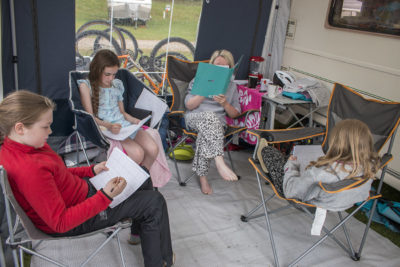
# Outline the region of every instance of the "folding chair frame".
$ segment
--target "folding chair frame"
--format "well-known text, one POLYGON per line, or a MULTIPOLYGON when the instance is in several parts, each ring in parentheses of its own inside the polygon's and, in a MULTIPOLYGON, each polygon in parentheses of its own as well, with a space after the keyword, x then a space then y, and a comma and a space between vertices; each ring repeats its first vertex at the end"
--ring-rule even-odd
MULTIPOLYGON (((397 108, 392 110, 397 112, 392 125, 386 139, 379 139, 375 145, 379 151, 387 141, 390 140, 387 148, 387 152, 382 156, 381 173, 378 188, 376 192, 363 202, 354 210, 344 218, 340 211, 338 214, 340 221, 336 226, 329 230, 324 227, 322 228, 326 234, 303 253, 290 263, 289 266, 293 266, 296 264, 319 245, 328 237, 332 238, 339 246, 347 252, 352 259, 356 261, 360 260, 362 252, 376 206, 381 190, 388 163, 392 160, 391 152, 393 147, 394 141, 400 120, 400 103, 391 102, 386 104, 395 104, 397 108), (357 251, 355 251, 351 242, 349 234, 347 229, 345 223, 365 205, 371 200, 374 200, 367 224, 366 224, 363 236, 357 251), (341 242, 334 237, 334 232, 342 226, 347 242, 347 247, 341 242)), ((261 203, 245 215, 241 215, 241 220, 245 222, 264 215, 266 222, 274 257, 275 266, 279 266, 278 258, 271 225, 269 215, 278 212, 291 206, 300 207, 307 215, 313 219, 314 217, 306 207, 316 207, 308 203, 301 202, 295 199, 288 199, 278 193, 267 176, 267 175, 256 162, 257 160, 257 151, 262 148, 259 147, 261 138, 265 138, 269 144, 293 141, 307 139, 325 134, 325 138, 322 146, 327 145, 326 138, 326 134, 315 128, 296 128, 285 130, 248 130, 249 134, 255 135, 258 140, 253 157, 248 160, 255 169, 261 198, 261 203), (268 210, 266 203, 275 196, 276 196, 289 202, 289 205, 273 210, 268 210), (273 192, 271 196, 265 198, 263 190, 261 177, 271 185, 273 192), (289 130, 300 135, 292 140, 284 139, 288 136, 279 137, 279 132, 286 134, 289 130), (259 208, 263 208, 263 214, 253 215, 259 208)), ((330 184, 324 184, 320 182, 317 186, 329 193, 336 193, 330 192, 325 189, 330 184)), ((358 180, 351 185, 344 188, 346 190, 360 185, 358 180)), ((338 85, 354 94, 363 97, 349 88, 338 85)), ((373 102, 384 102, 372 100, 367 100, 373 102)), ((257 161, 263 161, 259 157, 257 161)), ((328 118, 330 112, 328 108, 328 118)), ((334 125, 329 124, 331 128, 334 125)), ((332 102, 333 93, 331 99, 332 102)))
POLYGON ((125 267, 125 261, 118 233, 122 230, 131 226, 131 221, 122 221, 112 226, 82 235, 67 237, 52 237, 42 232, 36 228, 19 205, 15 199, 8 180, 6 170, 0 165, 1 186, 4 194, 5 206, 9 236, 6 241, 6 245, 11 246, 14 263, 15 266, 24 266, 23 258, 25 253, 33 255, 59 266, 69 266, 51 258, 34 250, 42 241, 50 240, 69 239, 76 239, 94 235, 98 233, 103 233, 108 236, 100 245, 96 250, 92 252, 80 266, 85 266, 93 257, 97 255, 100 250, 115 237, 116 237, 122 264, 125 267), (12 207, 16 214, 15 222, 13 227, 11 211, 12 207), (29 247, 34 241, 38 241, 35 247, 31 248, 29 247), (17 252, 18 250, 19 258, 17 252))
MULTIPOLYGON (((166 73, 167 79, 169 86, 172 90, 173 97, 171 107, 170 106, 171 112, 169 115, 169 120, 179 120, 183 118, 184 110, 182 110, 183 102, 184 99, 178 89, 175 88, 175 83, 171 81, 175 78, 171 78, 170 74, 170 70, 172 66, 171 62, 174 62, 173 64, 177 64, 176 62, 180 62, 184 64, 190 65, 194 65, 200 62, 207 62, 205 61, 197 61, 193 62, 180 59, 173 56, 168 56, 167 61, 167 69, 166 73)), ((190 179, 195 176, 195 173, 184 179, 182 179, 178 166, 177 160, 174 151, 177 146, 181 144, 189 138, 196 139, 197 133, 189 131, 183 127, 180 127, 179 132, 182 136, 175 145, 172 145, 172 139, 170 134, 167 130, 167 136, 169 141, 170 149, 173 158, 174 164, 177 174, 178 183, 182 186, 185 186, 190 179)), ((233 136, 242 132, 246 130, 246 127, 237 127, 228 125, 228 129, 225 133, 225 139, 224 148, 228 146, 233 140, 233 136), (229 137, 231 139, 226 139, 229 137)), ((194 77, 197 67, 187 69, 193 73, 183 75, 188 82, 194 77)), ((260 112, 257 110, 249 110, 242 113, 237 118, 245 117, 245 126, 248 117, 250 113, 256 112, 260 112)), ((231 164, 232 170, 236 173, 231 155, 229 150, 226 150, 231 164)), ((239 180, 241 178, 238 176, 239 180)))
MULTIPOLYGON (((192 132, 189 132, 185 130, 183 130, 185 134, 175 145, 172 144, 172 140, 169 131, 167 131, 167 135, 171 153, 173 157, 174 165, 177 172, 177 178, 180 186, 186 186, 187 182, 191 180, 195 175, 194 171, 190 176, 186 178, 182 181, 182 180, 178 166, 178 165, 174 150, 181 144, 187 140, 189 138, 197 139, 196 138, 197 134, 192 132)), ((228 156, 233 172, 236 173, 234 165, 230 151, 227 148, 226 152, 227 151, 228 156)), ((230 135, 231 138, 224 143, 224 148, 225 148, 233 141, 233 137, 234 136, 230 135)), ((238 133, 243 131, 247 129, 245 128, 238 128, 238 133)), ((240 176, 238 176, 238 179, 240 179, 240 176)), ((229 136, 224 136, 226 138, 229 136)))
MULTIPOLYGON (((102 133, 93 115, 85 111, 81 103, 79 91, 76 85, 76 81, 79 79, 85 79, 88 73, 87 71, 70 71, 69 76, 69 85, 70 91, 69 100, 69 104, 74 115, 74 133, 77 137, 81 151, 83 151, 87 164, 90 165, 90 161, 87 155, 84 143, 82 137, 90 141, 99 147, 106 150, 109 148, 110 144, 107 138, 102 133)), ((146 110, 135 108, 133 107, 143 90, 148 90, 152 92, 149 88, 134 76, 129 70, 122 68, 118 70, 116 77, 120 79, 123 83, 125 88, 124 97, 124 107, 126 112, 130 113, 136 117, 140 117, 135 113, 142 112, 151 112, 150 110, 146 110)), ((79 162, 79 149, 77 145, 77 162, 79 162)))

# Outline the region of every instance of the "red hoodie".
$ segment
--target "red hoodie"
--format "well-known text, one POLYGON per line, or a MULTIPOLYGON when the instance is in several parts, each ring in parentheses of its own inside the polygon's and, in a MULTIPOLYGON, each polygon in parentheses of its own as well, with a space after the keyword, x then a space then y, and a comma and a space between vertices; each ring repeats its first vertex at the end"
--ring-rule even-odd
POLYGON ((86 199, 88 192, 88 186, 83 177, 93 177, 93 173, 90 167, 67 168, 61 158, 46 144, 41 148, 36 149, 33 147, 16 142, 6 137, 0 151, 0 163, 7 171, 10 184, 16 199, 20 205, 35 225, 38 228, 47 233, 61 233, 69 231, 107 208, 111 201, 100 190, 93 196, 86 199))

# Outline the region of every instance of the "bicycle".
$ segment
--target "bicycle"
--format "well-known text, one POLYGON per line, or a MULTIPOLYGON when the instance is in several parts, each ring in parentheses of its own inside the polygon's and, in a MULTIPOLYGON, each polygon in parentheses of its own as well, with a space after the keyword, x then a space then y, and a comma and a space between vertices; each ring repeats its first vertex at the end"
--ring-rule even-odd
POLYGON ((76 37, 76 44, 77 68, 82 70, 87 69, 92 58, 99 49, 109 49, 115 52, 123 61, 123 66, 135 73, 138 77, 156 93, 163 93, 168 91, 168 85, 165 81, 165 61, 167 54, 186 60, 193 60, 195 47, 190 42, 180 37, 172 37, 163 39, 156 44, 151 51, 149 56, 143 55, 143 51, 139 49, 137 40, 131 32, 123 28, 112 26, 107 20, 93 20, 84 24, 78 29, 76 37), (112 36, 109 35, 112 27, 112 36))
MULTIPOLYGON (((130 60, 130 55, 128 54, 124 54, 126 55, 121 55, 117 57, 122 60, 121 64, 123 68, 126 68, 136 75, 135 76, 152 89, 154 93, 158 95, 159 94, 164 90, 164 92, 166 91, 164 87, 165 80, 165 75, 162 76, 161 82, 159 82, 151 77, 151 76, 141 65, 134 61, 130 60)), ((167 84, 166 82, 165 87, 167 84)))

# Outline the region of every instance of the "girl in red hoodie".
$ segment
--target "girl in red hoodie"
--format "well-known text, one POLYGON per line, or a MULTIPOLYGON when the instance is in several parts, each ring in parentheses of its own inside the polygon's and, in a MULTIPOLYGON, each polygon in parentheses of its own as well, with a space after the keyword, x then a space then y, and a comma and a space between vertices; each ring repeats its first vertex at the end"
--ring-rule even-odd
POLYGON ((165 200, 159 192, 152 190, 150 179, 137 191, 126 200, 112 209, 108 207, 112 200, 123 191, 127 183, 122 177, 116 177, 109 181, 103 189, 97 191, 91 183, 89 178, 106 169, 104 162, 88 167, 67 168, 60 157, 52 150, 46 142, 52 131, 50 127, 53 120, 54 103, 46 97, 26 91, 17 91, 7 96, 0 104, 0 132, 3 143, 0 152, 0 163, 7 170, 9 181, 16 199, 37 228, 48 234, 56 236, 73 236, 97 230, 114 224, 124 218, 131 218, 140 224, 140 234, 145 266, 171 266, 173 257, 169 225, 168 213, 165 200), (104 211, 102 216, 98 213, 104 211))

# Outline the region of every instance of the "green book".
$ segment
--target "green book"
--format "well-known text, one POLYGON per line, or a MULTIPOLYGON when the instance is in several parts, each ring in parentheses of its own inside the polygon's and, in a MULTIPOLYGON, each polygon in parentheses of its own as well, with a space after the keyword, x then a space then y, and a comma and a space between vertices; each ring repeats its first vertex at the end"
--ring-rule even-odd
POLYGON ((215 95, 225 94, 230 82, 234 79, 234 74, 236 74, 239 65, 241 61, 242 57, 241 57, 238 62, 233 68, 229 68, 202 62, 199 63, 196 74, 194 79, 194 83, 192 89, 191 94, 195 95, 199 95, 207 97, 211 97, 215 95))

